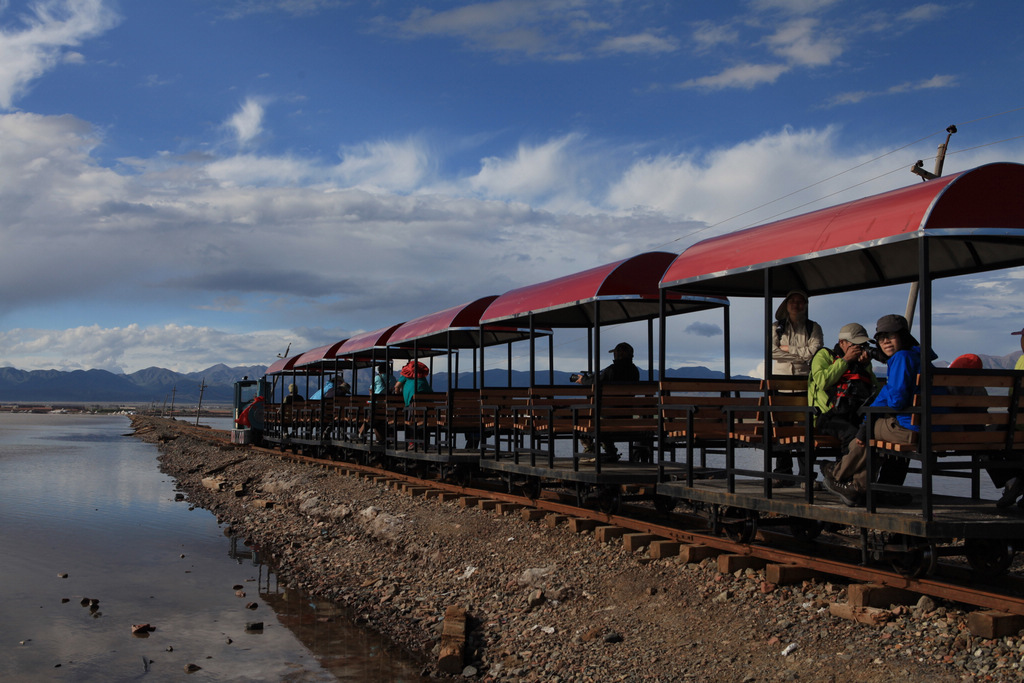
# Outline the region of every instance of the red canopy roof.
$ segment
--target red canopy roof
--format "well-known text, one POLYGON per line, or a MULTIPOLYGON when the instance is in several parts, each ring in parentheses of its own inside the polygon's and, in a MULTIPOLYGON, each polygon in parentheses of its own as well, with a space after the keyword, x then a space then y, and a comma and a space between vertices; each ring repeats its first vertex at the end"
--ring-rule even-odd
POLYGON ((764 269, 772 268, 773 294, 779 295, 796 288, 819 294, 908 282, 918 278, 918 238, 933 237, 929 273, 933 278, 1014 266, 1024 264, 1024 165, 997 163, 833 207, 702 241, 683 252, 667 269, 660 286, 738 296, 760 296, 764 294, 764 269))
MULTIPOLYGON (((410 346, 415 342, 418 348, 478 348, 481 344, 480 316, 498 296, 491 295, 466 304, 456 306, 412 320, 398 327, 387 342, 389 346, 403 345, 410 346)), ((487 346, 521 340, 529 338, 529 330, 504 326, 486 326, 483 331, 483 345, 487 346)))
POLYGON ((300 355, 294 364, 296 368, 301 368, 309 366, 322 364, 326 360, 334 360, 337 349, 341 347, 347 340, 343 340, 327 345, 306 352, 300 355))
POLYGON ((402 324, 396 324, 389 327, 359 334, 351 337, 335 350, 334 357, 340 358, 349 357, 370 352, 371 350, 385 346, 392 334, 402 324))
MULTIPOLYGON (((593 302, 601 301, 601 325, 658 317, 659 302, 658 283, 666 268, 677 256, 669 252, 648 252, 623 260, 545 282, 512 290, 498 297, 481 316, 481 321, 486 324, 527 318, 532 312, 534 324, 555 327, 590 327, 595 323, 593 302)), ((667 302, 667 315, 728 305, 728 300, 723 297, 672 293, 667 302)))
POLYGON ((278 374, 286 372, 293 372, 295 364, 302 354, 298 354, 287 358, 283 358, 276 361, 268 368, 265 374, 268 375, 278 374))

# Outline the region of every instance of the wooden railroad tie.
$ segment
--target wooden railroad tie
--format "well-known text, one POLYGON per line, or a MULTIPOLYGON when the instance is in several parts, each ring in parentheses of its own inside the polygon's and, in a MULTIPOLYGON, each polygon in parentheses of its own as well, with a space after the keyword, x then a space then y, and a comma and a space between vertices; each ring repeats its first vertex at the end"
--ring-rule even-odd
POLYGON ((438 668, 445 673, 453 675, 460 674, 464 668, 464 663, 466 623, 466 610, 456 605, 451 605, 446 609, 443 624, 440 652, 438 662, 438 668))

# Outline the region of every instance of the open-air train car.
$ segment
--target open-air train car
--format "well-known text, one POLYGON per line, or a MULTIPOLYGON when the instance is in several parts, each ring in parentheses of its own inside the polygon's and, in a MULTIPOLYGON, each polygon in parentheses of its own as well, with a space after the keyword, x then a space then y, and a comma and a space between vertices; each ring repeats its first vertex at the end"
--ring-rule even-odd
MULTIPOLYGON (((658 493, 742 519, 747 535, 760 523, 788 520, 797 528, 814 533, 824 522, 860 528, 864 558, 892 557, 899 568, 919 573, 929 571, 940 554, 965 554, 975 567, 995 574, 1009 565, 1015 548, 1024 543, 1024 518, 1018 510, 1005 514, 979 495, 979 481, 989 470, 1021 467, 1024 456, 1024 431, 1018 429, 1022 372, 1010 370, 952 370, 931 368, 928 352, 944 340, 935 338, 933 326, 933 280, 1024 265, 1024 165, 996 163, 841 205, 702 241, 683 252, 667 269, 660 285, 663 291, 764 299, 764 367, 771 368, 772 298, 800 288, 812 297, 919 282, 919 337, 922 357, 919 404, 912 408, 921 432, 917 443, 906 447, 874 440, 868 442, 869 473, 876 473, 881 457, 911 459, 911 476, 903 486, 869 484, 865 507, 847 507, 828 491, 815 491, 813 463, 831 459, 831 453, 817 448, 808 423, 809 409, 781 401, 773 406, 772 376, 761 388, 762 396, 751 420, 729 417, 729 453, 710 467, 693 448, 677 457, 676 449, 662 450, 665 465, 658 493), (807 464, 804 477, 780 487, 772 483, 771 459, 783 452, 793 452, 807 464), (881 494, 912 493, 912 504, 902 507, 880 504, 881 494), (949 387, 984 387, 988 399, 950 395, 949 387), (937 482, 959 481, 966 490, 960 496, 936 493, 937 482), (758 448, 757 464, 739 464, 735 448, 758 448), (783 429, 783 421, 803 419, 803 427, 783 429), (675 467, 685 464, 683 476, 675 467)), ((686 431, 689 417, 691 440, 700 426, 692 419, 702 411, 675 407, 664 433, 686 431)), ((737 408, 722 406, 727 415, 737 408)))
POLYGON ((530 386, 525 391, 484 402, 481 469, 524 484, 534 491, 541 485, 551 484, 575 488, 580 499, 595 489, 614 508, 622 485, 653 487, 658 478, 658 467, 649 456, 654 447, 658 418, 658 385, 654 376, 654 322, 662 310, 667 316, 722 307, 728 332, 728 300, 721 296, 672 292, 662 299, 657 284, 675 254, 653 251, 556 279, 510 291, 493 301, 480 319, 483 325, 520 325, 534 332, 540 327, 550 328, 555 336, 561 330, 586 330, 588 364, 591 375, 588 383, 554 385, 552 372, 546 384, 538 380, 536 349, 531 335, 529 366, 530 386), (634 322, 647 322, 647 347, 639 358, 647 357, 647 381, 602 383, 599 370, 610 361, 602 340, 602 327, 634 322), (601 444, 628 443, 630 461, 602 461, 601 444))

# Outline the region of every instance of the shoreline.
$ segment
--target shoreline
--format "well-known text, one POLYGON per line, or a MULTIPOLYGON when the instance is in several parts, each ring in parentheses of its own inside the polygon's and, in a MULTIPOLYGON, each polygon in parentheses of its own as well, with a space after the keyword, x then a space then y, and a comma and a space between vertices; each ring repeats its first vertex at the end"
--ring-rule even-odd
POLYGON ((167 419, 136 416, 131 421, 137 437, 159 445, 161 470, 174 477, 190 504, 209 510, 238 534, 270 551, 280 581, 349 610, 363 623, 423 660, 425 675, 448 679, 437 667, 445 609, 453 605, 468 610, 465 670, 454 678, 497 681, 676 681, 707 678, 742 681, 1020 680, 1024 643, 1018 636, 984 640, 966 631, 967 613, 953 604, 924 599, 916 606, 896 607, 882 626, 869 626, 831 616, 828 604, 845 601, 846 585, 813 580, 786 587, 766 583, 763 569, 721 574, 713 558, 687 565, 677 558, 650 559, 645 550, 629 553, 619 539, 601 544, 591 535, 573 533, 564 524, 551 528, 475 508, 405 495, 367 480, 284 461, 271 452, 210 441, 167 419), (220 493, 204 486, 202 479, 215 469, 225 488, 220 493))

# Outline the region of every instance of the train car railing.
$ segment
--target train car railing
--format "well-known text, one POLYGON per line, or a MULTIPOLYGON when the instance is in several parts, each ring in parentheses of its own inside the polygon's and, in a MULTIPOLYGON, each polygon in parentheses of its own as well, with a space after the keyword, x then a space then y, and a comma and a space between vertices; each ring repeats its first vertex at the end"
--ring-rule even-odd
POLYGON ((513 410, 512 430, 516 433, 516 446, 512 450, 513 461, 518 464, 523 457, 527 457, 531 466, 536 467, 539 459, 543 459, 546 467, 555 468, 556 442, 560 440, 572 440, 574 455, 574 468, 578 468, 578 461, 575 454, 579 443, 576 422, 580 406, 592 407, 593 387, 585 385, 566 385, 534 387, 530 390, 526 404, 513 410))
POLYGON ((658 433, 659 413, 659 386, 657 382, 639 382, 635 383, 607 383, 599 385, 599 400, 592 403, 573 406, 573 427, 577 437, 574 441, 574 447, 581 439, 591 444, 590 451, 581 452, 577 447, 573 448, 574 466, 578 468, 580 462, 587 464, 593 457, 596 473, 600 473, 602 464, 601 449, 617 451, 617 443, 623 442, 627 443, 627 459, 631 462, 652 463, 655 439, 658 433))
POLYGON ((436 436, 435 441, 439 452, 452 456, 456 450, 480 451, 482 406, 481 391, 474 389, 452 389, 448 394, 447 402, 435 410, 436 422, 436 436), (464 437, 464 447, 460 449, 457 441, 460 436, 464 437))
MULTIPOLYGON (((935 500, 931 494, 934 477, 969 479, 971 483, 971 499, 980 499, 980 473, 1006 472, 1011 476, 1024 472, 1024 431, 1018 424, 1024 393, 1021 388, 1024 372, 1001 370, 950 370, 934 369, 932 376, 931 410, 929 439, 930 446, 925 452, 920 436, 909 444, 894 443, 875 438, 872 432, 874 420, 893 411, 882 407, 865 409, 869 427, 866 455, 868 476, 866 503, 869 511, 877 509, 879 494, 907 494, 915 491, 921 493, 922 516, 930 522, 933 518, 935 500), (920 475, 921 484, 919 488, 900 483, 880 483, 875 481, 884 458, 897 465, 897 473, 920 475)), ((912 423, 921 426, 922 402, 918 393, 912 407, 904 411, 912 414, 912 423)))
POLYGON ((763 397, 761 380, 721 380, 670 379, 659 382, 659 420, 657 444, 660 479, 667 477, 666 464, 679 462, 678 450, 682 449, 685 468, 685 480, 691 487, 697 478, 726 477, 728 469, 728 447, 730 433, 737 433, 737 424, 755 420, 763 397))
POLYGON ((480 449, 482 458, 498 460, 503 457, 511 457, 515 449, 520 445, 517 441, 519 434, 514 428, 517 411, 529 401, 529 389, 525 387, 509 387, 507 388, 485 388, 480 391, 481 408, 480 413, 480 424, 481 436, 480 449))
POLYGON ((430 447, 432 435, 436 426, 435 411, 445 404, 446 395, 442 393, 419 393, 407 407, 403 404, 392 405, 389 401, 387 420, 387 442, 385 447, 397 452, 427 452, 430 447))

